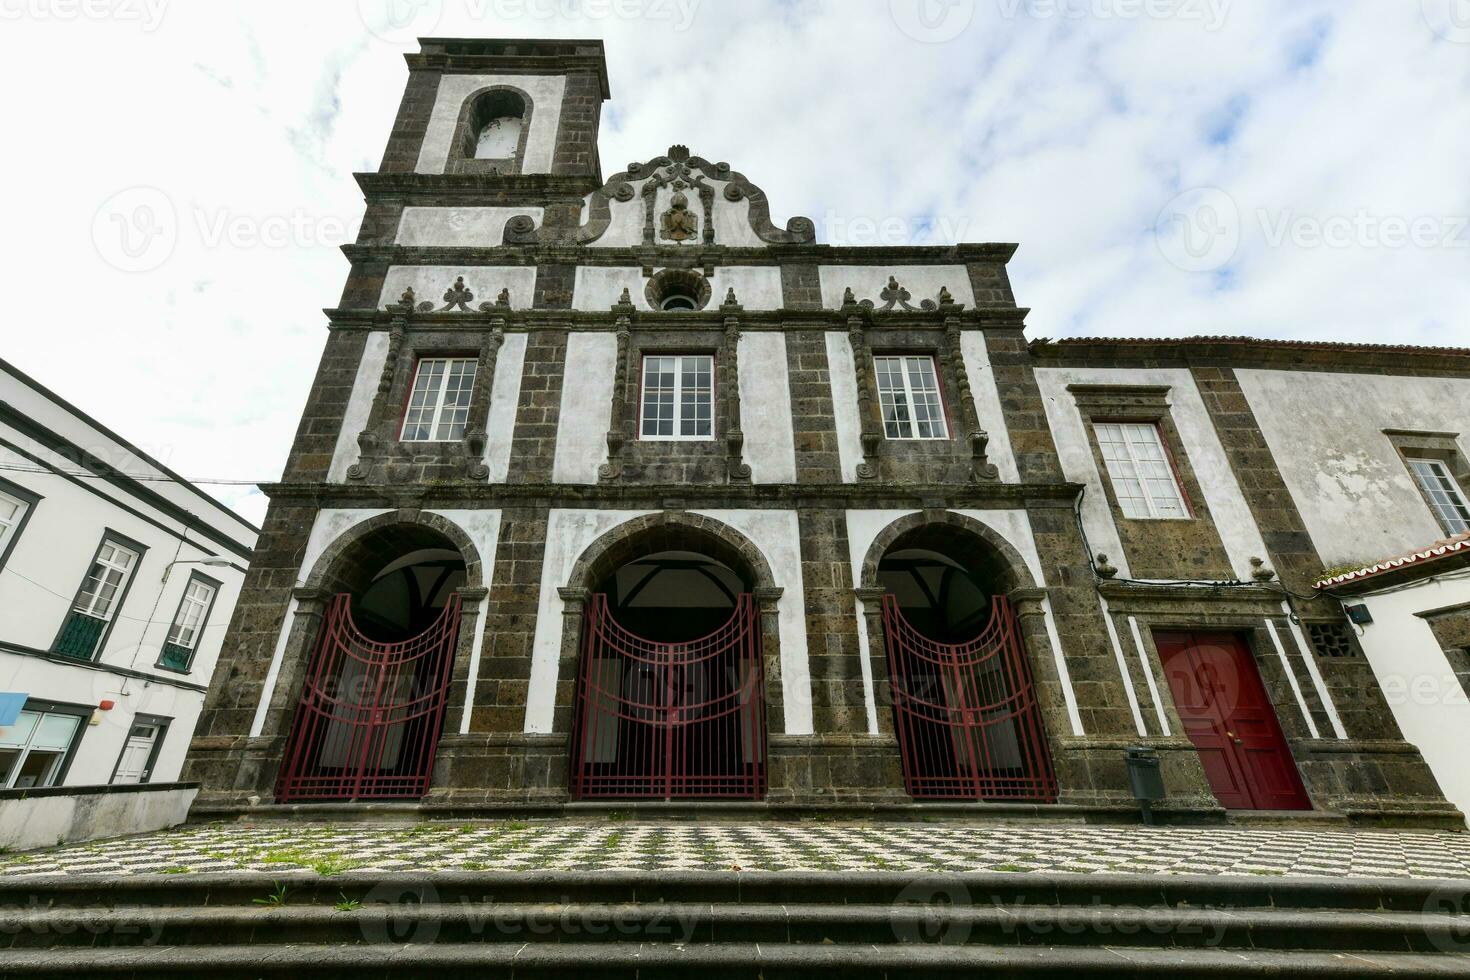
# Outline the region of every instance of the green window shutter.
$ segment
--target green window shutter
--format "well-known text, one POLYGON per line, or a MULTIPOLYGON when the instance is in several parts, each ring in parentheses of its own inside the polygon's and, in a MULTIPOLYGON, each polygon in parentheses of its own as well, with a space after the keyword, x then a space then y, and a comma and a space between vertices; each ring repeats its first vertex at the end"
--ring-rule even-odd
POLYGON ((69 616, 55 645, 54 652, 61 655, 89 661, 93 659, 97 651, 98 642, 107 626, 107 621, 74 611, 69 616))
POLYGON ((188 672, 192 650, 180 645, 166 642, 163 646, 159 666, 183 672, 188 672))

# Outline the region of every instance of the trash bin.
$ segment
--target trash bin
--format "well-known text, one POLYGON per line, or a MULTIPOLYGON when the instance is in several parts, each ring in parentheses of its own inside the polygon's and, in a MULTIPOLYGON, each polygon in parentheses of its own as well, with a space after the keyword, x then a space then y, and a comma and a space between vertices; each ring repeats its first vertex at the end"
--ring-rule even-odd
POLYGON ((1126 750, 1126 762, 1131 789, 1134 797, 1140 802, 1144 824, 1153 825, 1151 802, 1165 798, 1165 791, 1160 770, 1160 761, 1156 750, 1143 747, 1131 747, 1126 750))

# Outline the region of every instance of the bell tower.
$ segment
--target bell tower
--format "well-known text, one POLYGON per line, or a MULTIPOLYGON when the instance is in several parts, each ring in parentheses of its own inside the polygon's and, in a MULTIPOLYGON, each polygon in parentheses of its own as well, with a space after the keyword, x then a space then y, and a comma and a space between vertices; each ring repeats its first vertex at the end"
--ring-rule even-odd
POLYGON ((421 39, 421 51, 406 56, 410 76, 380 168, 381 173, 453 174, 457 173, 548 174, 601 178, 597 141, 601 105, 610 95, 603 45, 599 40, 421 39))

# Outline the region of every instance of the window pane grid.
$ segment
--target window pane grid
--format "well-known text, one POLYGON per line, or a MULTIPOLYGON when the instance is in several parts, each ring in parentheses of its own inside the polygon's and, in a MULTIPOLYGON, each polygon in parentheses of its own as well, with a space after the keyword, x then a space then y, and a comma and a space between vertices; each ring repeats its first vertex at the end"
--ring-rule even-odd
POLYGON ((2 552, 16 530, 27 509, 27 503, 0 491, 0 552, 2 552))
POLYGON ((1444 462, 1437 459, 1409 459, 1409 465, 1436 516, 1449 535, 1470 532, 1470 505, 1444 462))
POLYGON ((644 357, 643 365, 640 437, 648 440, 707 439, 713 437, 713 357, 709 355, 657 355, 644 357))
POLYGON ((400 437, 402 441, 456 441, 462 438, 466 428, 477 368, 476 360, 465 358, 430 358, 419 361, 400 437))
POLYGON ((167 642, 191 650, 196 646, 203 619, 207 612, 214 595, 214 588, 206 583, 195 580, 189 584, 177 615, 168 635, 167 642))
POLYGON ((1183 518, 1188 514, 1157 426, 1149 423, 1095 423, 1094 428, 1101 453, 1120 507, 1125 517, 1134 519, 1183 518))
POLYGON ((116 597, 130 574, 137 557, 135 553, 110 542, 104 542, 88 574, 74 608, 76 612, 96 618, 106 620, 110 619, 116 597))
POLYGON ((889 439, 948 439, 948 431, 933 358, 928 356, 881 356, 874 358, 880 409, 884 424, 885 437, 889 439))

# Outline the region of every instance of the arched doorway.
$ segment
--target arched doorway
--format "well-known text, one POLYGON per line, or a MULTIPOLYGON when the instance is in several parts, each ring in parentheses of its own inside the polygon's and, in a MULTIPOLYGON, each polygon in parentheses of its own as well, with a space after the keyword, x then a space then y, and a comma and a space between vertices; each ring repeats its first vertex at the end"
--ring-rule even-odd
POLYGON ((892 694, 893 720, 901 752, 906 790, 915 798, 1053 802, 1058 794, 1034 684, 1016 612, 1007 594, 1021 584, 1017 566, 990 541, 959 523, 914 521, 880 539, 873 575, 882 590, 883 637, 892 694))
POLYGON ((428 791, 450 684, 460 625, 460 589, 467 584, 469 568, 461 548, 442 530, 420 523, 387 523, 355 534, 330 557, 330 567, 320 575, 323 587, 330 593, 302 686, 276 791, 278 802, 322 800, 420 798, 428 791))
POLYGON ((723 536, 698 527, 656 522, 642 530, 626 530, 610 547, 595 546, 573 574, 590 589, 582 622, 572 745, 571 792, 575 798, 761 798, 767 785, 762 619, 754 593, 768 572, 754 568, 745 549, 723 536))

